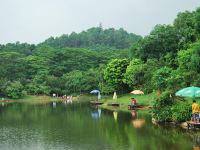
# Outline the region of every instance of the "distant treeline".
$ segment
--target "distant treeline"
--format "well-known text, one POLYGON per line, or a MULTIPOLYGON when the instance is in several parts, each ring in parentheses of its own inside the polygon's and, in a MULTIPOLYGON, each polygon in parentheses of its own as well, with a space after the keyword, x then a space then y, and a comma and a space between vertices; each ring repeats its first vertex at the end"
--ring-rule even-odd
POLYGON ((57 48, 63 48, 67 47, 78 48, 91 48, 95 49, 103 47, 112 47, 117 49, 121 49, 128 48, 142 38, 141 36, 131 33, 129 33, 123 29, 121 27, 119 30, 115 30, 114 28, 105 29, 105 30, 100 27, 94 27, 80 33, 76 33, 74 32, 69 35, 67 35, 65 34, 59 37, 53 38, 55 37, 52 37, 46 40, 42 43, 40 44, 46 44, 52 47, 57 48))

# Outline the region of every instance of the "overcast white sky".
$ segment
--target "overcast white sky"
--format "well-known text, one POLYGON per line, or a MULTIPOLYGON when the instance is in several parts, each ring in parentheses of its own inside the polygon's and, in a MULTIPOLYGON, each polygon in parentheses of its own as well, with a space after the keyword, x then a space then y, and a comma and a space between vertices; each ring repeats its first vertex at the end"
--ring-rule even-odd
POLYGON ((148 34, 156 24, 171 24, 176 16, 178 12, 189 10, 191 11, 200 6, 200 0, 0 0, 0 16, 1 20, 0 27, 0 43, 16 42, 16 41, 32 43, 38 43, 43 41, 51 36, 59 36, 63 34, 69 34, 74 31, 76 32, 80 32, 94 26, 97 27, 101 21, 103 28, 113 27, 118 29, 121 27, 130 32, 138 34, 143 36, 148 34))

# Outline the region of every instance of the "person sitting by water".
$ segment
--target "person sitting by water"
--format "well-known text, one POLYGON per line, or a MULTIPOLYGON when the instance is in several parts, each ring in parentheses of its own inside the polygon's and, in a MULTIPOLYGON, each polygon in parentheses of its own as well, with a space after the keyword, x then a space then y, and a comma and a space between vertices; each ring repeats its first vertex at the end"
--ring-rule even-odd
POLYGON ((133 108, 137 106, 137 103, 135 98, 131 98, 131 108, 133 108))
POLYGON ((193 100, 192 109, 192 121, 199 122, 199 107, 197 103, 196 104, 196 100, 193 100))

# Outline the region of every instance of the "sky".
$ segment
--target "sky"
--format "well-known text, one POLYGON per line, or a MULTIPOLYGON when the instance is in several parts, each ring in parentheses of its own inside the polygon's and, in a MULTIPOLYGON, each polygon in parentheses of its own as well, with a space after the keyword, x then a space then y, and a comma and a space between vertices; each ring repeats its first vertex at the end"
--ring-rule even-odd
POLYGON ((172 24, 178 12, 182 12, 187 10, 192 11, 199 7, 200 7, 200 0, 0 0, 0 16, 1 20, 0 27, 0 44, 11 43, 18 41, 37 44, 52 36, 60 36, 63 34, 69 34, 72 32, 80 32, 92 27, 97 27, 101 23, 104 29, 112 27, 118 29, 123 28, 129 32, 144 36, 149 34, 149 33, 156 24, 172 24))

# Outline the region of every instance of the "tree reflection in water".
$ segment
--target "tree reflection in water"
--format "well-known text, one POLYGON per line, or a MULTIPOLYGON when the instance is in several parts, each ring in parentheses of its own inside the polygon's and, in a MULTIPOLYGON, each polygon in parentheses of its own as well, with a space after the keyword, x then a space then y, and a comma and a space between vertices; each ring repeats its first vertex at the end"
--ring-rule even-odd
POLYGON ((196 135, 198 136, 194 136, 194 143, 193 150, 200 150, 200 136, 196 135))

